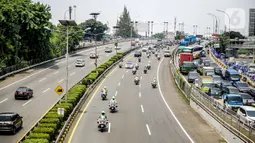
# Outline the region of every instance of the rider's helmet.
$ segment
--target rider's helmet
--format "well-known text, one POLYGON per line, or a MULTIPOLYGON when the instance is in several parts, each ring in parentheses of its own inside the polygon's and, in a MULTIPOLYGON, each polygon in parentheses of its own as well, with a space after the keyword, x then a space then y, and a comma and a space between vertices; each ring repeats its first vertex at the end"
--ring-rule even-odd
POLYGON ((102 110, 101 115, 105 115, 105 111, 103 111, 102 110))
POLYGON ((106 89, 106 86, 104 86, 104 89, 106 89))
POLYGON ((112 100, 115 100, 115 96, 114 97, 113 95, 112 100))

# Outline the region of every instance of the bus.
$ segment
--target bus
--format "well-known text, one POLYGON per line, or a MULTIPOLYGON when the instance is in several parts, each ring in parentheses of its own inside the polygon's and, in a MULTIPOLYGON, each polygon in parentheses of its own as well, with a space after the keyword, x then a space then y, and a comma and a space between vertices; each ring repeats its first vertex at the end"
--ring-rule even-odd
POLYGON ((192 50, 193 57, 195 58, 199 58, 200 56, 201 51, 202 53, 203 47, 201 46, 194 46, 192 50))

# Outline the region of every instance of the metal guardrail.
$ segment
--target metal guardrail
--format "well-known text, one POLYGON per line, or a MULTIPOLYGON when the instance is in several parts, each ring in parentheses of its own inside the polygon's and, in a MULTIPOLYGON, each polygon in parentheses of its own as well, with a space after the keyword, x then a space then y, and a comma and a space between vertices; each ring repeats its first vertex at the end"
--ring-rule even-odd
MULTIPOLYGON (((79 110, 82 105, 82 104, 87 98, 89 94, 93 91, 95 87, 98 83, 99 82, 103 79, 112 68, 122 60, 119 60, 109 67, 93 82, 84 94, 82 98, 79 101, 75 107, 72 112, 69 116, 61 130, 55 142, 56 143, 60 140, 68 124, 74 115, 77 114, 78 108, 79 110)), ((22 143, 32 132, 32 130, 38 126, 41 119, 43 119, 46 114, 55 106, 61 102, 65 96, 65 95, 61 97, 61 99, 56 102, 52 107, 47 110, 43 116, 30 128, 28 132, 23 135, 17 142, 18 143, 22 143)), ((137 48, 132 48, 124 53, 124 56, 130 53, 137 48)), ((70 89, 71 89, 76 85, 82 82, 82 80, 88 76, 87 74, 86 76, 81 79, 77 84, 73 85, 70 89)))
MULTIPOLYGON (((62 56, 55 58, 39 63, 33 65, 20 69, 7 73, 4 73, 6 74, 0 76, 0 80, 12 75, 20 72, 25 71, 32 68, 45 64, 61 59, 65 57, 65 55, 62 55, 62 56)), ((96 46, 100 46, 114 43, 115 42, 117 41, 112 41, 108 43, 105 43, 97 44, 86 46, 88 47, 78 48, 76 51, 70 52, 70 55, 73 55, 82 50, 92 48, 96 46)), ((119 42, 123 42, 131 40, 129 39, 127 40, 119 40, 119 42)), ((1 70, 0 72, 1 74, 1 70)))
POLYGON ((226 110, 222 109, 222 106, 212 97, 211 97, 204 93, 199 89, 190 84, 180 72, 178 68, 175 66, 177 63, 176 59, 175 59, 177 55, 177 50, 176 50, 172 53, 174 54, 171 64, 170 62, 170 66, 173 76, 178 87, 183 93, 185 95, 186 99, 190 101, 191 100, 195 102, 210 115, 222 125, 231 132, 245 142, 250 143, 254 143, 255 139, 255 129, 250 125, 245 123, 241 123, 240 121, 240 117, 237 117, 235 112, 231 110, 226 110))

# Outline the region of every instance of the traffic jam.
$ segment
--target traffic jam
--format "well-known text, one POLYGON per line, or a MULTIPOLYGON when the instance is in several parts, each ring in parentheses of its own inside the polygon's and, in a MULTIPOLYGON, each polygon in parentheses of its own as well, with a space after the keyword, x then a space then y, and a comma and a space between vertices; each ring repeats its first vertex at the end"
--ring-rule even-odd
POLYGON ((251 87, 245 82, 241 81, 241 73, 246 72, 253 72, 253 64, 243 64, 246 62, 227 63, 228 67, 225 69, 222 68, 210 58, 209 54, 217 54, 213 47, 209 50, 210 46, 205 43, 210 43, 204 40, 202 45, 200 45, 200 41, 194 40, 192 42, 192 38, 188 37, 189 39, 185 38, 183 42, 180 42, 177 53, 178 53, 178 65, 182 74, 190 84, 192 84, 204 93, 213 98, 214 103, 213 104, 221 109, 226 111, 237 116, 240 120, 240 121, 249 126, 254 126, 255 116, 255 100, 254 102, 255 94, 255 90, 251 87))

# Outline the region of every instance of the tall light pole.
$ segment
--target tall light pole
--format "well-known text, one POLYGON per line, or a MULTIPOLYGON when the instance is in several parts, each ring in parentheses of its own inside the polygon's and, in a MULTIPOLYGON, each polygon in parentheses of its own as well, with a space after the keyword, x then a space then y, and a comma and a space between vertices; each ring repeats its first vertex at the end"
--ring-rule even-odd
POLYGON ((215 31, 215 27, 214 22, 215 24, 215 18, 216 20, 216 30, 217 28, 217 19, 214 14, 210 13, 206 14, 210 16, 213 18, 213 34, 215 31))
POLYGON ((217 9, 216 11, 223 13, 228 17, 229 23, 229 36, 230 34, 230 18, 228 14, 224 11, 220 10, 217 9))
MULTIPOLYGON (((118 43, 115 43, 116 48, 115 46, 116 56, 117 54, 117 49, 118 43)), ((117 29, 121 28, 118 26, 114 26, 113 28, 116 29, 117 32, 117 29)))
MULTIPOLYGON (((94 35, 95 43, 95 53, 96 57, 95 60, 95 64, 94 62, 96 69, 97 67, 97 57, 98 59, 97 54, 97 37, 96 39, 97 35, 94 35)), ((97 16, 101 13, 96 12, 98 13, 90 13, 90 15, 92 15, 95 21, 96 24, 97 16)))
POLYGON ((148 21, 148 33, 147 31, 148 35, 148 41, 150 37, 150 21, 148 21))
POLYGON ((65 101, 67 104, 68 98, 67 94, 68 88, 68 65, 69 49, 69 38, 68 40, 69 34, 70 34, 68 30, 69 30, 69 26, 77 26, 76 22, 73 20, 59 20, 60 24, 66 27, 66 37, 67 35, 66 41, 67 45, 66 43, 66 88, 65 101))
POLYGON ((75 5, 73 6, 74 10, 74 20, 76 20, 76 7, 78 6, 75 5))
POLYGON ((153 29, 153 21, 151 21, 151 43, 152 41, 153 29))

